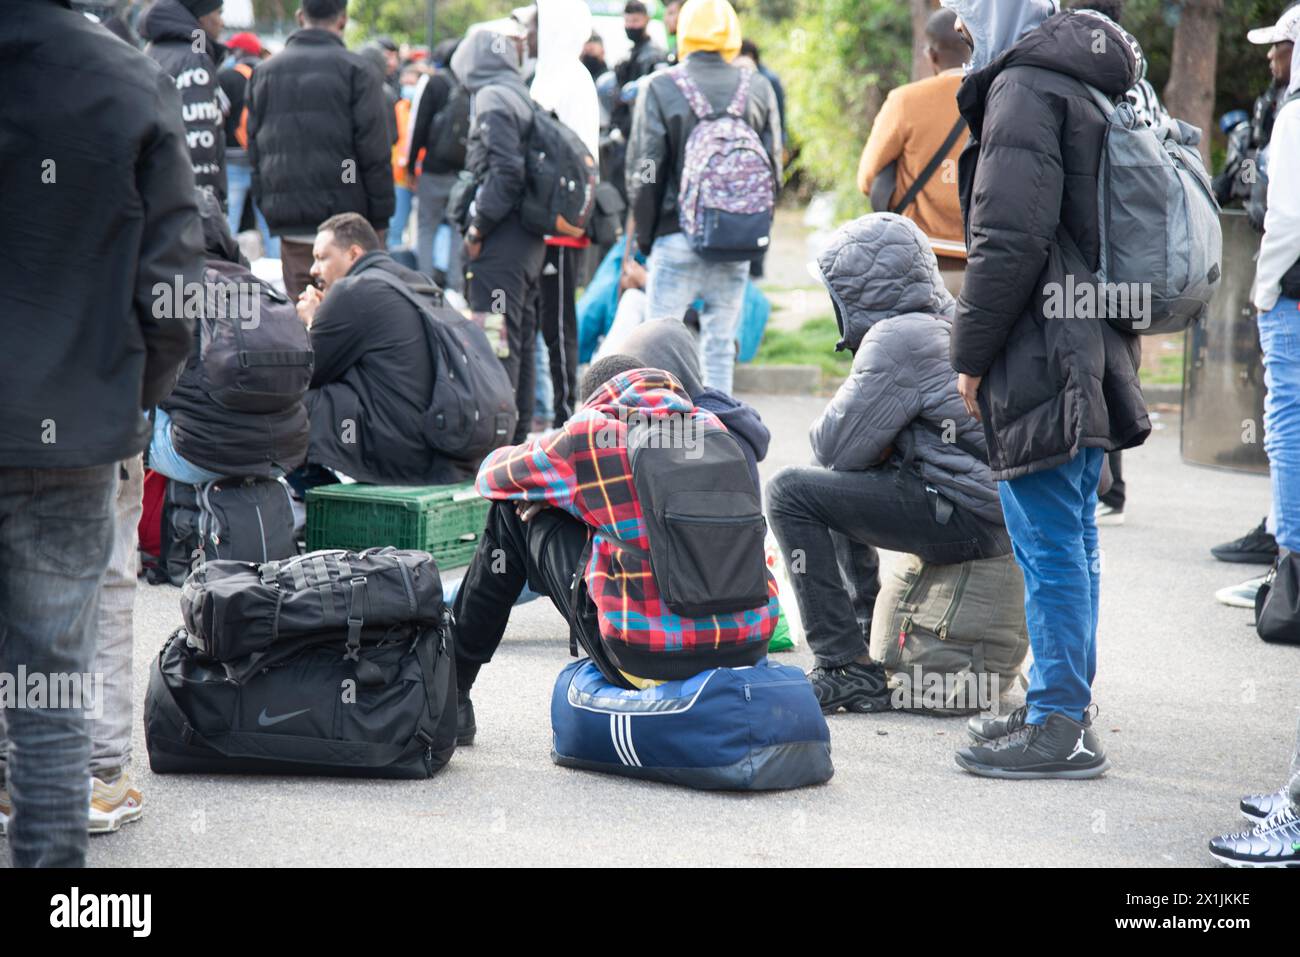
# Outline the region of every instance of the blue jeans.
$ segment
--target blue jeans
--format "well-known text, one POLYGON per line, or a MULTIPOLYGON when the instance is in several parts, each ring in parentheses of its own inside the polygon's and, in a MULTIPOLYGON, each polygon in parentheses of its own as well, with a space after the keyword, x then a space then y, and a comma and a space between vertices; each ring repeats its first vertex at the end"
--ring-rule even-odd
POLYGON ((149 467, 171 479, 188 484, 200 484, 222 478, 223 475, 194 465, 183 458, 176 452, 173 441, 170 416, 160 408, 155 413, 153 436, 149 450, 149 467))
POLYGON ((748 261, 715 263, 705 261, 695 254, 685 233, 677 232, 655 239, 647 265, 647 321, 668 318, 682 319, 687 309, 698 299, 703 301, 700 317, 700 359, 704 385, 728 393, 732 391, 736 338, 749 271, 748 261))
POLYGON ((554 416, 554 391, 551 373, 549 351, 539 331, 536 341, 535 363, 536 373, 534 418, 544 420, 549 428, 554 416))
POLYGON ((445 274, 445 288, 463 292, 465 288, 461 238, 444 220, 451 189, 457 181, 457 173, 442 174, 426 172, 421 174, 417 184, 417 256, 420 272, 431 276, 436 268, 445 274), (442 241, 435 243, 435 237, 443 237, 442 241))
POLYGON ((1269 460, 1275 533, 1280 548, 1300 551, 1300 301, 1283 297, 1273 309, 1258 316, 1258 326, 1265 368, 1264 446, 1269 460))
MULTIPOLYGON (((228 222, 233 237, 238 235, 245 199, 251 200, 251 167, 246 160, 229 159, 227 163, 228 203, 228 222)), ((254 205, 254 217, 263 242, 264 255, 269 258, 278 259, 280 255, 279 238, 271 235, 266 221, 260 210, 254 205)))
MULTIPOLYGON (((44 676, 52 692, 56 683, 66 688, 69 676, 90 674, 95 654, 95 618, 100 582, 109 563, 114 537, 113 501, 118 485, 118 463, 85 468, 55 469, 0 468, 0 672, 10 677, 20 695, 31 687, 33 676, 44 676), (25 669, 27 682, 18 682, 19 668, 25 669)), ((83 701, 48 700, 36 706, 10 706, 5 709, 8 734, 7 785, 14 809, 9 826, 9 846, 15 866, 77 867, 84 864, 88 832, 90 739, 83 701)))
POLYGON ((1099 605, 1100 553, 1095 519, 1096 495, 1104 454, 1099 448, 1080 449, 1073 460, 1057 467, 999 483, 999 493, 1016 560, 1024 573, 1026 592, 1025 605, 1030 644, 1034 658, 1027 695, 1028 724, 1041 724, 1055 711, 1079 721, 1091 703, 1091 687, 1096 671, 1096 638, 1099 605))
POLYGON ((391 249, 401 246, 412 209, 414 192, 410 189, 400 186, 395 186, 395 211, 390 220, 387 236, 387 247, 391 249))

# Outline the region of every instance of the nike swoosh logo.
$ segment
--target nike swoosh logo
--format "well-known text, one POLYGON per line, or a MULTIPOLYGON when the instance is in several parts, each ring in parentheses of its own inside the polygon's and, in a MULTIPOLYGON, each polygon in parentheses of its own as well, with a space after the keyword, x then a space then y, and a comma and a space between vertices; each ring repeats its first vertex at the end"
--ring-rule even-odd
POLYGON ((300 715, 308 713, 311 709, 309 708, 272 717, 267 714, 267 710, 264 708, 259 715, 257 720, 258 726, 267 727, 272 726, 300 715))

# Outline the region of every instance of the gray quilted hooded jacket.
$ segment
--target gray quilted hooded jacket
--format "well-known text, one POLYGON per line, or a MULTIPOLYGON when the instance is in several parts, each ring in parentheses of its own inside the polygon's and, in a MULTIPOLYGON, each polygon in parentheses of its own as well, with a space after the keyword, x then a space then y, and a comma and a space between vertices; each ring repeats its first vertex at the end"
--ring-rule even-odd
POLYGON ((964 449, 986 450, 982 426, 967 413, 956 388, 957 376, 949 359, 949 334, 956 302, 943 285, 933 251, 921 230, 909 218, 878 212, 841 226, 816 263, 834 306, 841 336, 839 346, 856 352, 851 372, 811 430, 811 446, 823 466, 842 471, 864 470, 877 464, 890 446, 906 467, 917 467, 923 480, 957 505, 992 523, 1004 522, 998 495, 988 465, 964 449))

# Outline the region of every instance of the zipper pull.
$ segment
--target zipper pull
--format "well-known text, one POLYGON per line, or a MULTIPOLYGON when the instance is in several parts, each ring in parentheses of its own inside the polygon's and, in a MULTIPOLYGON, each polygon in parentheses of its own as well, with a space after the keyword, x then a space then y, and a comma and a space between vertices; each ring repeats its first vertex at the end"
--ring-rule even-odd
POLYGON ((904 648, 907 634, 911 631, 912 619, 909 617, 904 619, 900 627, 898 638, 898 647, 900 651, 904 648))
POLYGON ((751 695, 751 687, 748 683, 743 686, 745 700, 748 702, 752 700, 751 695))

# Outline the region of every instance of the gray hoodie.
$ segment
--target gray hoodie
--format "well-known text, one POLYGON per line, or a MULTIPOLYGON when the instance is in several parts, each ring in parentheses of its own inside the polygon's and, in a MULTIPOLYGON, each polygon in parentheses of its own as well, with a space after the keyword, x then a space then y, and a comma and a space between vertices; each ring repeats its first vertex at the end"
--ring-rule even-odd
POLYGON ((949 360, 949 337, 955 302, 943 284, 933 252, 926 237, 910 219, 887 212, 867 215, 841 227, 816 262, 834 306, 842 337, 840 347, 856 352, 851 373, 811 429, 812 450, 820 464, 839 471, 861 471, 875 466, 892 445, 897 459, 911 460, 923 479, 953 502, 990 522, 1003 523, 997 490, 987 465, 962 447, 985 451, 983 427, 967 413, 956 388, 957 376, 949 360))
POLYGON ((999 55, 1012 47, 1019 38, 1059 11, 1058 0, 940 0, 943 7, 953 10, 965 26, 974 41, 973 55, 967 67, 967 72, 974 72, 988 65, 999 55))

